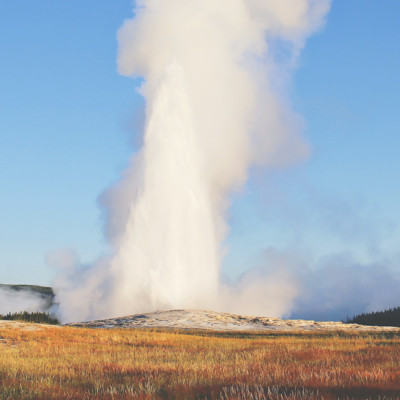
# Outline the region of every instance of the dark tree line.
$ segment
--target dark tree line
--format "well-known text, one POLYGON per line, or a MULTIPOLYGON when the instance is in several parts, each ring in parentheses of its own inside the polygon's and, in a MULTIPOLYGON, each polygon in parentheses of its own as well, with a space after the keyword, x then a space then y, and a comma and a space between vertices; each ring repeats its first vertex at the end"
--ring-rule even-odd
POLYGON ((0 315, 0 319, 5 320, 12 320, 28 322, 37 323, 43 323, 56 325, 60 323, 54 316, 48 313, 42 312, 29 312, 25 311, 23 312, 9 313, 5 315, 0 315))
POLYGON ((369 313, 364 313, 356 315, 351 318, 347 317, 345 323, 354 323, 362 325, 381 326, 387 326, 400 327, 400 307, 395 307, 397 308, 392 308, 382 311, 373 312, 369 313))

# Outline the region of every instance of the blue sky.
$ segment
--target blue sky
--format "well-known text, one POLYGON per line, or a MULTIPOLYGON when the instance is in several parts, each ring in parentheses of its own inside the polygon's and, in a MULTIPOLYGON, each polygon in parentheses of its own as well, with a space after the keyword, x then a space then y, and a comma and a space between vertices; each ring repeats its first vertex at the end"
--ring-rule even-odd
MULTIPOLYGON (((45 255, 58 248, 74 248, 87 263, 107 250, 103 237, 101 215, 97 202, 98 195, 118 178, 130 155, 137 146, 143 101, 135 92, 135 82, 116 73, 116 33, 123 20, 132 16, 132 2, 127 0, 43 1, 0 1, 0 43, 1 61, 0 88, 0 282, 50 284, 55 274, 45 263, 45 255)), ((313 148, 311 159, 300 165, 266 174, 256 170, 244 190, 235 196, 231 212, 231 234, 227 241, 230 251, 224 262, 224 272, 235 278, 248 267, 261 262, 260 255, 266 249, 299 254, 315 269, 326 258, 346 254, 358 265, 380 264, 389 259, 393 269, 400 271, 399 240, 400 117, 397 109, 400 102, 400 28, 398 21, 400 2, 396 0, 334 0, 325 28, 308 40, 289 90, 294 109, 303 116, 305 126, 304 135, 313 148)))

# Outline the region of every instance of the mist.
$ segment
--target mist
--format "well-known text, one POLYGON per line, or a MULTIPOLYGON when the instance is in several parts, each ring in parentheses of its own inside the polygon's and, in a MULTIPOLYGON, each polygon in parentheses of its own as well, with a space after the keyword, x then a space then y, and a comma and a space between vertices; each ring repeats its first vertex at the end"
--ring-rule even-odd
POLYGON ((295 302, 290 316, 294 318, 321 320, 344 320, 349 317, 366 312, 380 311, 390 308, 398 307, 399 297, 400 273, 398 269, 400 260, 383 259, 375 262, 363 263, 358 261, 348 254, 335 254, 318 261, 314 267, 302 271, 299 281, 301 288, 295 302))
POLYGON ((330 7, 330 0, 230 0, 189 2, 185 0, 142 0, 136 2, 133 19, 126 20, 118 32, 118 70, 121 75, 144 79, 139 91, 146 99, 145 122, 142 148, 133 155, 120 180, 99 197, 105 216, 105 233, 113 251, 89 265, 83 265, 73 252, 58 252, 52 256, 51 264, 59 266, 60 272, 54 284, 60 319, 64 321, 95 319, 172 308, 198 308, 276 316, 283 316, 289 312, 298 293, 297 283, 281 269, 267 274, 251 271, 237 282, 228 283, 221 278, 221 263, 226 250, 223 243, 229 232, 227 217, 231 196, 246 183, 250 165, 268 169, 290 165, 305 160, 309 154, 309 146, 302 137, 302 120, 291 108, 287 90, 299 54, 308 36, 321 27, 330 7))
MULTIPOLYGON (((249 290, 251 296, 260 298, 260 294, 264 292, 259 311, 262 316, 261 305, 269 311, 269 315, 280 315, 286 318, 325 321, 341 321, 358 314, 384 310, 390 308, 398 307, 399 301, 400 273, 400 254, 387 254, 383 258, 380 254, 374 259, 361 261, 356 253, 348 252, 343 252, 328 253, 322 256, 316 256, 307 251, 292 248, 280 249, 271 246, 265 249, 256 259, 252 267, 241 275, 238 280, 249 290), (263 287, 265 291, 257 290, 258 285, 263 287), (252 285, 256 288, 253 292, 252 285)), ((249 314, 250 309, 244 309, 242 313, 249 314)), ((247 305, 253 304, 249 301, 247 305)), ((243 298, 239 297, 238 302, 243 298)))
POLYGON ((13 313, 26 311, 29 312, 43 312, 47 310, 49 306, 49 301, 45 298, 30 291, 20 290, 15 290, 4 288, 0 288, 0 314, 4 315, 8 313, 13 313))

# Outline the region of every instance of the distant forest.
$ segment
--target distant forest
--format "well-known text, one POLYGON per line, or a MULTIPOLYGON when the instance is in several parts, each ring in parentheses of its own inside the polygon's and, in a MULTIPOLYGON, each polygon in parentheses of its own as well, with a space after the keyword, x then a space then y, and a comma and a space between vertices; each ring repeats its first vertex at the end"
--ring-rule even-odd
POLYGON ((395 308, 391 308, 384 311, 380 311, 368 313, 363 313, 355 316, 351 318, 347 317, 345 323, 354 323, 362 325, 381 326, 387 326, 400 327, 400 306, 395 308))
POLYGON ((21 321, 35 323, 42 323, 51 324, 55 325, 60 323, 57 318, 53 315, 48 313, 42 312, 31 312, 23 311, 25 312, 9 313, 5 315, 0 315, 0 320, 6 320, 21 321))

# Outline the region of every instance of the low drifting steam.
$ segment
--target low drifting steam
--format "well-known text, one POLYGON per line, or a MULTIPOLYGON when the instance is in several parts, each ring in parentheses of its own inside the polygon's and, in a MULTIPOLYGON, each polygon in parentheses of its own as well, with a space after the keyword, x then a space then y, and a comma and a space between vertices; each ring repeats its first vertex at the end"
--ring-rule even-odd
POLYGON ((43 312, 48 311, 50 303, 49 299, 47 299, 43 296, 41 296, 34 292, 29 290, 13 290, 9 288, 4 287, 0 287, 0 315, 4 315, 9 313, 24 312, 24 311, 31 312, 43 312))
POLYGON ((307 37, 320 26, 330 7, 330 0, 140 0, 136 2, 135 18, 125 21, 118 34, 119 51, 118 62, 119 73, 128 76, 145 78, 139 92, 146 98, 146 121, 142 149, 134 155, 121 180, 100 197, 106 211, 106 231, 114 253, 88 266, 81 266, 68 254, 57 254, 58 260, 64 267, 55 284, 60 316, 65 321, 114 316, 170 308, 209 308, 227 311, 281 315, 287 313, 297 292, 296 285, 278 272, 262 278, 251 272, 235 286, 223 285, 220 280, 220 266, 224 251, 222 243, 228 232, 226 217, 230 195, 245 183, 249 165, 256 164, 272 168, 300 160, 308 155, 308 147, 300 135, 301 122, 287 104, 283 92, 288 76, 307 37), (274 282, 279 284, 280 290, 273 290, 274 282))

